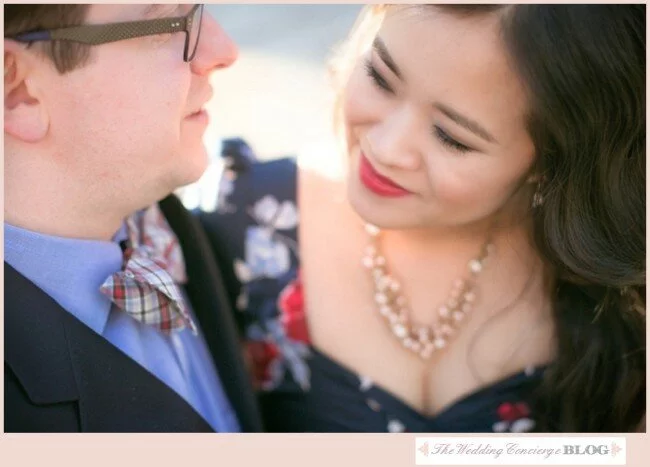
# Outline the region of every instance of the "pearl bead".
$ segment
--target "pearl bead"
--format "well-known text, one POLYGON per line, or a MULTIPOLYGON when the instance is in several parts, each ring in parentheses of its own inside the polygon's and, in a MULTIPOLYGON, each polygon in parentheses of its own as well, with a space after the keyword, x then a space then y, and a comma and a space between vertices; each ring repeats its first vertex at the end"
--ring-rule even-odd
POLYGON ((443 306, 440 307, 438 311, 440 316, 444 318, 445 318, 449 317, 450 313, 450 312, 449 308, 443 305, 443 306))
POLYGON ((475 293, 471 291, 464 293, 464 298, 466 302, 473 302, 475 299, 475 293))
POLYGON ((482 270, 482 266, 481 262, 475 259, 469 262, 469 269, 474 273, 478 273, 482 270))
POLYGON ((373 267, 374 266, 374 262, 372 258, 367 256, 365 256, 364 258, 363 256, 362 262, 363 266, 369 269, 373 267))
POLYGON ((407 333, 406 327, 401 324, 395 324, 393 327, 393 331, 397 337, 402 338, 406 337, 407 333))
POLYGON ((387 303, 388 301, 387 296, 383 293, 378 293, 375 295, 375 299, 378 304, 383 305, 387 303))
POLYGON ((464 318, 464 314, 462 312, 458 312, 458 311, 453 313, 453 317, 456 322, 460 321, 464 318))
POLYGON ((378 235, 379 231, 379 228, 371 224, 366 224, 365 226, 366 232, 370 235, 374 237, 378 235))
POLYGON ((385 276, 384 276, 377 278, 376 281, 375 281, 378 288, 383 291, 387 288, 388 284, 390 279, 385 276))
POLYGON ((433 344, 436 349, 440 349, 445 347, 446 343, 447 342, 443 339, 436 339, 433 344))

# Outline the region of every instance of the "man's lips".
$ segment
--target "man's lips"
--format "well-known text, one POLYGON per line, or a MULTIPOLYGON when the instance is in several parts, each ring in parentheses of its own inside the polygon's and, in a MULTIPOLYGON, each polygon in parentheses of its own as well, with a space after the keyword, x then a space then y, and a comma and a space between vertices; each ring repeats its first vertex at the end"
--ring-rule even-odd
POLYGON ((408 190, 386 177, 378 173, 372 166, 363 153, 360 153, 359 170, 359 176, 362 183, 371 191, 381 196, 390 197, 399 197, 411 194, 408 190))
POLYGON ((207 125, 209 122, 209 117, 208 113, 204 108, 199 111, 186 116, 183 120, 189 123, 196 123, 202 125, 207 125))
POLYGON ((186 118, 192 118, 197 117, 204 113, 206 113, 206 109, 202 108, 197 111, 193 112, 186 116, 186 118))
POLYGON ((205 98, 199 101, 200 102, 201 102, 200 106, 194 108, 191 112, 186 115, 186 118, 189 118, 199 116, 206 113, 206 111, 205 107, 207 104, 212 98, 212 93, 210 92, 205 98))

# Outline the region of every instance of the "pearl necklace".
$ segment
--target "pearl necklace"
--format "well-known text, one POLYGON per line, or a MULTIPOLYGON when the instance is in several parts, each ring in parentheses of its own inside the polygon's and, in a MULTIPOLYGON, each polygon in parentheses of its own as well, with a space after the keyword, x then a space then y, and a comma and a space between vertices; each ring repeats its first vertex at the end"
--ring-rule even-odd
POLYGON ((387 272, 386 260, 379 250, 379 229, 374 225, 366 224, 366 231, 369 235, 370 242, 362 259, 362 264, 370 270, 374 286, 374 299, 378 307, 379 314, 386 320, 393 334, 403 346, 426 360, 432 356, 434 352, 445 348, 462 322, 471 311, 476 298, 475 285, 476 277, 483 269, 485 260, 494 247, 488 238, 483 246, 480 255, 468 263, 470 278, 455 280, 448 300, 437 309, 438 320, 432 325, 415 325, 409 322, 406 299, 400 294, 401 284, 387 272))

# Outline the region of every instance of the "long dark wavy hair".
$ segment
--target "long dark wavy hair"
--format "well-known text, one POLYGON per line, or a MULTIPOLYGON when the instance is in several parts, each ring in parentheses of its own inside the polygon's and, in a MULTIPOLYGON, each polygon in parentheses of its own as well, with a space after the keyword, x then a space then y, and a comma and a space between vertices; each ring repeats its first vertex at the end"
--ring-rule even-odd
MULTIPOLYGON (((553 277, 553 292, 556 357, 547 370, 535 398, 538 432, 620 432, 645 431, 646 392, 645 315, 645 125, 646 121, 645 96, 645 5, 418 5, 413 8, 434 8, 460 16, 500 14, 503 39, 514 65, 527 89, 530 103, 527 127, 537 153, 533 171, 541 176, 540 192, 544 203, 530 212, 534 226, 531 240, 553 277)), ((334 85, 342 88, 358 55, 372 39, 387 7, 373 6, 359 21, 352 36, 332 62, 334 85)), ((340 101, 337 106, 337 125, 341 120, 340 101)))

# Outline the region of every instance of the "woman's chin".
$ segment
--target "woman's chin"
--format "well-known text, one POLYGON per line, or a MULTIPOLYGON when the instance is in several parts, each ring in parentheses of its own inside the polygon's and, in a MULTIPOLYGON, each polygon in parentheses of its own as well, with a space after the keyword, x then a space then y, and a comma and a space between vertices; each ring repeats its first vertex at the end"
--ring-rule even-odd
POLYGON ((383 229, 391 230, 394 229, 407 229, 416 227, 410 219, 405 218, 404 213, 404 209, 399 207, 396 202, 398 200, 384 200, 373 195, 367 191, 367 189, 351 180, 347 188, 347 197, 348 203, 353 211, 360 219, 364 223, 369 223, 383 229))

